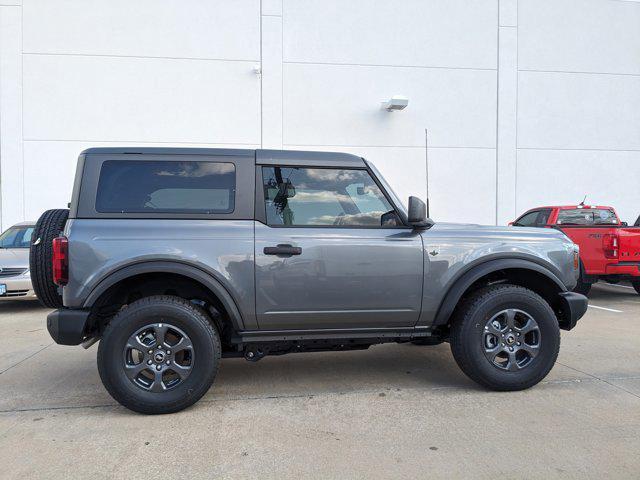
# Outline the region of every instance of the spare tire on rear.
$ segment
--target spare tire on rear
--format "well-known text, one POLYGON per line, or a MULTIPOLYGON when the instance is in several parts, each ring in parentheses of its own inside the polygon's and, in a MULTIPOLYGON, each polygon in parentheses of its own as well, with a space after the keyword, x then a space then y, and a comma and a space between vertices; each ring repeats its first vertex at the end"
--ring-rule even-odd
POLYGON ((57 285, 53 283, 52 258, 53 253, 52 240, 62 234, 70 210, 64 209, 52 209, 44 212, 37 222, 32 237, 32 242, 30 249, 29 267, 33 288, 40 302, 45 306, 51 308, 59 308, 63 306, 62 299, 57 285))

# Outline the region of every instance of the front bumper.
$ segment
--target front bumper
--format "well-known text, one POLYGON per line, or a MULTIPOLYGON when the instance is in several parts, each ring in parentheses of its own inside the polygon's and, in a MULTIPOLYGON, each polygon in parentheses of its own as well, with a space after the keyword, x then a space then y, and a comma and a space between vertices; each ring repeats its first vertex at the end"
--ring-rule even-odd
POLYGON ((588 300, 586 296, 573 292, 561 292, 559 295, 561 299, 561 309, 559 313, 559 324, 561 329, 570 330, 574 327, 579 319, 586 313, 588 305, 588 300))
POLYGON ((10 277, 0 277, 0 284, 6 285, 6 292, 4 295, 0 295, 0 301, 19 300, 36 300, 37 298, 33 289, 31 280, 28 273, 27 275, 14 276, 10 277))
POLYGON ((54 311, 48 314, 47 319, 47 328, 51 336, 56 343, 63 345, 78 345, 86 340, 89 315, 89 310, 69 309, 62 309, 54 310, 54 311))

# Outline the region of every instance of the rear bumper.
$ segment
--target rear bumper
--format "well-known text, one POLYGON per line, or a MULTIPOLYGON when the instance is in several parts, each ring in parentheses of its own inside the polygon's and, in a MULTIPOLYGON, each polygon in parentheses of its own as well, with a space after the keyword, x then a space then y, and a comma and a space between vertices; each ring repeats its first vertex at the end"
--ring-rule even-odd
POLYGON ((588 300, 586 296, 573 292, 563 292, 558 295, 561 297, 561 304, 562 306, 559 318, 559 324, 561 329, 566 330, 571 330, 576 324, 579 319, 586 313, 588 305, 588 300))
POLYGON ((619 262, 621 263, 606 265, 606 275, 624 275, 635 276, 640 277, 640 263, 630 262, 619 262))
POLYGON ((56 343, 63 345, 78 345, 83 342, 86 338, 89 314, 89 310, 67 309, 58 309, 48 314, 47 319, 47 328, 51 336, 56 343))

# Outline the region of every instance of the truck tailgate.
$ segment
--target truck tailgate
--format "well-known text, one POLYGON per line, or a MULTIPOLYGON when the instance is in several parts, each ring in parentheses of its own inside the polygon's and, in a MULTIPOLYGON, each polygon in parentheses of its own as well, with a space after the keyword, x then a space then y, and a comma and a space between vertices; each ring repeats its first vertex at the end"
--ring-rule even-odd
POLYGON ((620 227, 617 232, 619 236, 619 262, 640 262, 640 227, 620 227))

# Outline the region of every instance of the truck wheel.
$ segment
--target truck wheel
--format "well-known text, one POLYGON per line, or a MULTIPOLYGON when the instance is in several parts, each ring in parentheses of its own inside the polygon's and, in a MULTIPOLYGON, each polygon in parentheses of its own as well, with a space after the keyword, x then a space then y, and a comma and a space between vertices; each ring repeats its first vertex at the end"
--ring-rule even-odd
POLYGON ((52 260, 52 241, 62 233, 70 211, 66 209, 53 209, 43 213, 37 222, 32 235, 33 240, 30 247, 29 261, 30 275, 34 291, 42 305, 51 308, 60 308, 64 305, 57 285, 53 283, 52 260))
POLYGON ((540 382, 549 372, 556 361, 560 344, 560 335, 558 322, 552 310, 545 300, 532 291, 519 286, 505 284, 483 288, 472 294, 458 310, 452 325, 450 342, 453 355, 457 363, 466 375, 479 384, 493 390, 506 391, 526 389, 540 382))
POLYGON ((585 276, 585 270, 582 261, 580 261, 580 275, 577 281, 577 283, 573 290, 575 292, 583 295, 588 296, 592 286, 592 283, 588 282, 584 280, 585 276))
POLYGON ((134 411, 147 414, 159 414, 177 412, 195 403, 206 393, 214 381, 221 359, 221 346, 218 333, 202 309, 179 297, 167 296, 151 296, 134 302, 117 313, 106 327, 98 349, 97 363, 100 376, 105 387, 112 397, 122 405, 134 411))
POLYGON ((575 292, 583 295, 588 296, 592 286, 592 283, 582 281, 582 275, 578 280, 576 285, 573 290, 575 292))
POLYGON ((640 280, 635 280, 631 281, 631 284, 637 293, 640 294, 640 280))

